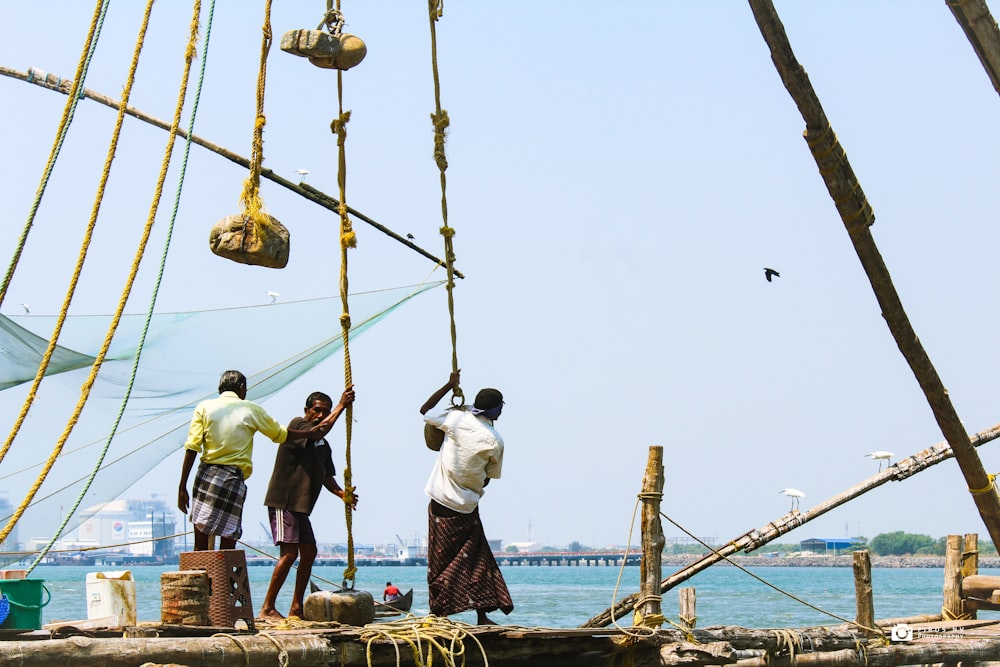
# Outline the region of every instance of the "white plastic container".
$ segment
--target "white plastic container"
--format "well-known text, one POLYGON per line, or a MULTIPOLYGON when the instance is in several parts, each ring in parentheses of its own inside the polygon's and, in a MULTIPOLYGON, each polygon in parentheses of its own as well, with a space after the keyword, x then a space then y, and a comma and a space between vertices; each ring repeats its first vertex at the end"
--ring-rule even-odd
POLYGON ((119 571, 88 573, 86 583, 88 619, 93 619, 116 616, 118 620, 117 626, 128 626, 136 624, 136 593, 135 582, 130 571, 119 571))

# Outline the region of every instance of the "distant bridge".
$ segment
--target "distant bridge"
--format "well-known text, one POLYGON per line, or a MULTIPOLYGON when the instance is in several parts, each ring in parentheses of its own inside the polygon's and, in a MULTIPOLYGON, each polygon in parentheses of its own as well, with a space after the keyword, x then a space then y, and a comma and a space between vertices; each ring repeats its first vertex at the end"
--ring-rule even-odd
POLYGON ((641 564, 641 551, 617 552, 506 552, 493 554, 500 566, 622 566, 623 559, 628 566, 641 564))

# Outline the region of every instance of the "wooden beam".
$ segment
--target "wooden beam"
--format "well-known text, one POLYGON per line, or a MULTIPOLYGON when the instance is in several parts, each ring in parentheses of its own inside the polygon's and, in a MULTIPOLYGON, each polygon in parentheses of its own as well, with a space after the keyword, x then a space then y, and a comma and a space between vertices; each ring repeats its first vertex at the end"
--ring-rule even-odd
MULTIPOLYGON (((640 564, 640 588, 641 602, 638 611, 643 618, 661 616, 661 595, 659 583, 661 578, 663 548, 666 543, 660 520, 660 509, 664 483, 663 448, 659 446, 650 446, 647 465, 640 497, 642 504, 642 558, 640 564)), ((653 625, 657 627, 662 624, 662 619, 653 625)))
POLYGON ((974 502, 994 543, 1000 545, 1000 500, 993 480, 985 470, 950 400, 948 392, 910 323, 888 271, 870 232, 875 216, 842 147, 833 131, 805 70, 796 59, 783 26, 770 0, 749 0, 749 4, 783 83, 797 106, 806 124, 805 137, 830 195, 840 215, 897 346, 913 372, 943 435, 953 450, 974 502))
POLYGON ((1000 94, 1000 29, 991 14, 985 0, 946 0, 946 4, 950 9, 967 36, 989 77, 996 91, 1000 94))
POLYGON ((856 621, 859 627, 866 637, 872 638, 881 634, 876 625, 874 613, 873 594, 871 572, 871 562, 868 550, 862 550, 853 553, 853 567, 855 587, 857 612, 856 621))
MULTIPOLYGON (((48 90, 68 95, 71 90, 73 81, 31 68, 25 73, 0 65, 0 75, 34 84, 48 90)), ((264 167, 261 171, 261 176, 339 215, 339 202, 334 198, 303 183, 297 184, 278 175, 264 167)), ((425 250, 359 211, 348 206, 348 213, 444 268, 445 262, 425 250)), ((190 141, 245 168, 250 168, 250 159, 196 135, 192 135, 190 141)), ((169 131, 170 124, 160 119, 132 107, 127 107, 124 113, 153 126, 169 131)), ((119 101, 85 87, 80 96, 118 110, 119 101)), ((179 127, 176 135, 187 140, 187 132, 179 127)), ((456 269, 453 275, 464 279, 464 275, 456 269)))

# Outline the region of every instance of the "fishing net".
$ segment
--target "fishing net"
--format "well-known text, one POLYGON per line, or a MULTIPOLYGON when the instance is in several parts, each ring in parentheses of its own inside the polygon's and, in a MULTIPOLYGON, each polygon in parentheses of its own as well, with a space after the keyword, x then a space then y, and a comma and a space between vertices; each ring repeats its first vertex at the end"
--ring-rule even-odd
MULTIPOLYGON (((129 403, 116 430, 113 425, 132 374, 133 360, 147 316, 127 314, 120 324, 85 411, 43 486, 19 524, 20 540, 8 540, 6 547, 55 529, 62 508, 72 506, 111 433, 115 432, 107 456, 81 507, 64 532, 74 530, 106 502, 116 498, 184 443, 193 407, 200 401, 215 396, 221 370, 240 369, 248 378, 248 398, 257 402, 269 398, 342 348, 340 296, 239 308, 155 314, 150 323, 129 403)), ((61 432, 107 331, 110 316, 69 316, 43 384, 17 439, 0 467, 0 522, 6 523, 32 483, 61 432)), ((33 315, 13 318, 0 315, 0 410, 8 427, 19 411, 55 325, 55 317, 33 315)), ((444 283, 438 282, 351 295, 352 340, 412 298, 444 283)))

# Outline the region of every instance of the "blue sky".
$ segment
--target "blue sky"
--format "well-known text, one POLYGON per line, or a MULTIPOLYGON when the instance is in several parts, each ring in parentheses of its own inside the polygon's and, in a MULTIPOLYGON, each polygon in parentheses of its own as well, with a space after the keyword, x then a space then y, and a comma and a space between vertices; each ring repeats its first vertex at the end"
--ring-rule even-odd
MULTIPOLYGON (((663 511, 699 536, 731 539, 788 511, 784 486, 804 490, 803 509, 852 486, 878 469, 864 454, 882 448, 907 456, 943 440, 924 398, 891 337, 857 258, 801 136, 805 125, 778 77, 746 3, 447 2, 438 31, 443 106, 450 112, 448 203, 459 267, 467 276, 456 288, 458 351, 466 392, 496 385, 508 400, 498 427, 507 441, 503 478, 490 486, 481 507, 489 536, 509 541, 623 543, 650 445, 663 445, 667 473, 663 511), (766 283, 764 266, 779 269, 781 277, 766 283)), ((873 233, 910 318, 970 432, 997 423, 996 274, 1000 100, 945 2, 778 2, 777 10, 877 216, 873 233)), ((440 255, 440 196, 428 115, 434 109, 425 3, 386 2, 342 4, 349 27, 369 45, 366 61, 345 75, 349 204, 440 255)), ((353 526, 360 541, 386 542, 425 534, 425 483, 433 458, 422 446, 418 407, 451 370, 446 295, 438 289, 415 300, 351 345, 357 391, 352 468, 362 501, 353 526)), ((271 289, 289 300, 336 294, 339 259, 336 219, 326 211, 265 183, 264 204, 292 230, 292 258, 283 271, 238 265, 209 254, 206 239, 211 223, 235 212, 245 171, 195 147, 158 308, 176 310, 260 304, 271 289)), ((84 101, 1 312, 58 312, 90 207, 115 113, 84 101)), ((288 178, 306 167, 308 184, 336 194, 336 144, 327 127, 336 113, 336 76, 277 49, 283 31, 317 26, 325 3, 275 1, 266 101, 265 165, 288 178)), ((112 311, 146 213, 165 138, 163 132, 129 120, 73 313, 112 311)), ((985 531, 954 460, 902 483, 892 483, 793 532, 786 540, 903 530, 933 535, 985 531)), ((262 7, 219 0, 196 133, 239 153, 249 154, 262 7)), ((9 257, 29 209, 66 98, 3 77, 0 256, 9 257)), ((93 6, 74 2, 10 3, 0 34, 0 64, 72 77, 93 6)), ((190 8, 179 2, 157 3, 131 104, 162 119, 172 114, 190 8)), ((367 290, 422 282, 432 265, 358 222, 359 246, 350 256, 351 289, 367 290)), ((123 85, 142 5, 114 1, 86 86, 116 98, 123 85)), ((339 357, 325 363, 265 405, 282 422, 296 415, 311 390, 340 391, 344 374, 339 357)), ((246 525, 251 537, 267 480, 273 446, 258 441, 246 525)), ((169 205, 165 204, 129 310, 144 310, 169 205)), ((343 539, 340 500, 327 496, 316 513, 321 541, 343 539)), ((182 455, 176 453, 135 488, 174 494, 182 455)), ((50 448, 26 437, 14 443, 19 457, 42 457, 50 448)), ((988 472, 1000 469, 994 444, 979 449, 988 472)), ((0 401, 7 424, 21 403, 0 401)), ((310 326, 305 322, 274 322, 276 346, 283 326, 310 326)), ((338 429, 333 446, 342 467, 343 434, 338 429)), ((65 423, 71 404, 45 418, 65 423)))

